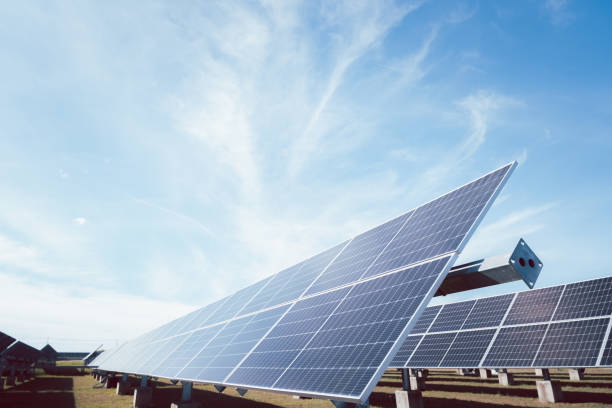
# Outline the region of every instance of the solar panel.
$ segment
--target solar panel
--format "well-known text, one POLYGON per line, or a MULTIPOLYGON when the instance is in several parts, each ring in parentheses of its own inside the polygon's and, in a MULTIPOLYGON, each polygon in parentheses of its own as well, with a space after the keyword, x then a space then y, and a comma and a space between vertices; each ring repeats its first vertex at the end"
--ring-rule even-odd
POLYGON ((595 366, 600 351, 604 336, 606 330, 610 319, 602 319, 584 320, 550 324, 549 328, 533 365, 540 367, 586 367, 595 366))
POLYGON ((476 302, 474 300, 470 301, 444 305, 434 322, 429 329, 430 332, 435 332, 457 330, 461 328, 466 318, 476 302))
POLYGON ((440 365, 446 367, 471 367, 478 366, 486 351, 495 333, 495 329, 488 329, 484 330, 462 331, 458 333, 440 365))
POLYGON ((429 328, 431 324, 436 317, 440 311, 442 307, 441 305, 437 306, 427 307, 425 311, 421 315, 419 319, 411 331, 411 334, 425 333, 429 328))
POLYGON ((450 333, 432 334, 425 335, 419 346, 417 348, 408 362, 408 366, 416 368, 425 367, 437 367, 445 356, 448 349, 451 345, 457 334, 455 331, 450 333))
POLYGON ((525 326, 505 327, 500 330, 484 362, 483 366, 498 367, 530 367, 537 353, 547 329, 547 324, 525 326))
POLYGON ((427 302, 433 295, 460 251, 516 164, 511 163, 382 225, 237 292, 215 305, 198 310, 143 335, 117 350, 100 368, 143 375, 167 376, 173 379, 255 388, 355 402, 366 399, 427 302))
POLYGON ((469 314, 462 327, 463 330, 479 328, 496 326, 500 324, 507 311, 510 304, 515 295, 509 293, 508 295, 496 296, 494 297, 478 299, 469 314))
POLYGON ((558 306, 553 319, 556 320, 562 320, 607 315, 612 314, 612 277, 602 279, 594 280, 567 285, 562 298, 558 306))
POLYGON ((590 367, 612 365, 612 342, 609 338, 612 328, 609 290, 612 282, 611 277, 498 296, 476 299, 472 308, 467 307, 471 301, 428 307, 414 327, 429 327, 427 335, 413 354, 422 335, 413 332, 409 335, 401 349, 402 353, 395 356, 391 367, 423 368, 428 367, 488 367, 492 368, 507 367, 590 367), (432 345, 428 343, 437 338, 446 339, 455 336, 452 344, 445 341, 432 345), (432 316, 437 316, 432 324, 432 316), (461 329, 456 329, 462 323, 461 329))
POLYGON ((2 332, 0 332, 0 353, 11 345, 15 340, 14 338, 2 332))
POLYGON ((522 292, 519 293, 505 321, 505 325, 542 322, 550 320, 558 303, 564 286, 553 287, 522 292))

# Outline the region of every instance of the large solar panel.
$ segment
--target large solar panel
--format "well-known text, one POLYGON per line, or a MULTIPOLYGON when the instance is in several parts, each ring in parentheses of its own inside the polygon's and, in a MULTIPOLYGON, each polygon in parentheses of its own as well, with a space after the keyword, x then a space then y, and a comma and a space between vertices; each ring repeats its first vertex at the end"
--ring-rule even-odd
POLYGON ((610 339, 612 311, 612 277, 603 278, 552 287, 478 299, 474 301, 461 302, 426 308, 415 326, 421 328, 408 336, 392 363, 393 367, 423 368, 428 367, 486 367, 495 368, 522 367, 591 367, 612 365, 612 339, 610 339), (437 337, 444 340, 435 345, 428 344, 437 337), (423 330, 427 334, 419 344, 423 330), (452 337, 454 341, 449 344, 445 340, 452 337), (470 302, 475 305, 471 308, 467 307, 470 302))
POLYGON ((197 310, 128 342, 99 364, 101 370, 156 376, 174 379, 270 390, 354 402, 365 401, 388 365, 426 304, 436 291, 460 251, 514 168, 516 163, 511 163, 455 190, 317 255, 288 268, 211 305, 197 310))

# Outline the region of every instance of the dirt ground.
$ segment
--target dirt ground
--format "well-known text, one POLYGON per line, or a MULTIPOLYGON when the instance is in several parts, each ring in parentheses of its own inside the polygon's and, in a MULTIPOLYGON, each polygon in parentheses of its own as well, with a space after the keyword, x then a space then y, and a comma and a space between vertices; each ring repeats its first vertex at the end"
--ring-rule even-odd
MULTIPOLYGON (((499 385, 496 377, 484 381, 476 376, 460 376, 451 371, 431 370, 426 382, 426 389, 423 393, 425 407, 457 408, 461 407, 484 408, 519 407, 543 407, 547 406, 580 408, 612 407, 612 370, 593 369, 587 370, 584 381, 576 382, 570 381, 566 370, 551 370, 553 379, 561 381, 566 402, 557 404, 543 404, 538 401, 535 385, 536 378, 532 371, 514 371, 517 384, 508 388, 499 385)), ((35 378, 12 387, 8 386, 0 394, 0 408, 43 407, 89 408, 100 407, 132 407, 133 396, 117 396, 114 389, 105 389, 88 374, 64 376, 41 374, 35 378)), ((296 399, 288 395, 250 391, 242 398, 234 389, 228 389, 221 395, 210 385, 195 385, 193 393, 194 399, 201 402, 203 407, 271 408, 276 407, 319 407, 334 408, 329 401, 322 400, 296 399)), ((370 402, 372 407, 395 407, 394 392, 401 388, 401 377, 397 371, 387 371, 371 395, 370 402)), ((155 381, 154 406, 168 408, 172 402, 180 399, 181 388, 166 381, 155 381)), ((132 378, 134 384, 139 380, 132 378)))

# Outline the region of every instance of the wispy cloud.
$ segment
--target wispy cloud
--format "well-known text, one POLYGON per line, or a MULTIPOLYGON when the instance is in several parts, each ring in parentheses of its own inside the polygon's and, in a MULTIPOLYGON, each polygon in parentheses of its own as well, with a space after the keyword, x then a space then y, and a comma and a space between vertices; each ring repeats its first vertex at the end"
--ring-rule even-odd
POLYGON ((170 215, 185 222, 189 225, 194 227, 210 236, 214 235, 212 231, 206 226, 201 222, 193 217, 189 216, 185 214, 168 208, 160 205, 156 204, 149 200, 134 198, 134 202, 160 211, 170 215))
POLYGON ((73 219, 73 222, 78 225, 81 226, 85 224, 86 224, 87 220, 83 217, 77 217, 73 219))
POLYGON ((570 0, 545 0, 544 8, 549 15, 551 21, 554 25, 561 26, 566 26, 570 24, 574 21, 575 17, 574 13, 570 12, 569 6, 570 0))
POLYGON ((326 126, 321 124, 321 117, 341 83, 347 71, 353 63, 379 44, 391 28, 404 18, 407 14, 417 9, 421 3, 415 3, 399 8, 389 2, 377 3, 359 3, 349 2, 338 3, 326 10, 326 19, 334 24, 335 35, 338 39, 336 49, 335 63, 327 80, 326 85, 318 102, 315 106, 303 131, 292 144, 288 169, 289 175, 294 178, 302 169, 310 156, 316 149, 319 143, 319 139, 324 136, 326 126))

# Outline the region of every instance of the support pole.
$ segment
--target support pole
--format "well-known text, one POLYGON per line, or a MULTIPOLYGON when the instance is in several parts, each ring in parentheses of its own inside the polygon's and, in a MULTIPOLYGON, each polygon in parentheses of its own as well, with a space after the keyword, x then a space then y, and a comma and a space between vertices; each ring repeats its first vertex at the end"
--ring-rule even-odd
POLYGON ((568 371, 569 375, 569 379, 572 381, 579 381, 584 380, 584 375, 585 369, 583 368, 577 368, 575 369, 569 369, 568 371))
POLYGON ((134 389, 134 397, 133 404, 134 408, 141 408, 150 406, 152 402, 152 397, 153 391, 152 387, 147 387, 149 376, 142 376, 140 386, 134 389))
POLYGON ((500 385, 505 386, 510 386, 515 384, 513 376, 513 374, 507 372, 507 369, 501 369, 499 370, 498 371, 498 380, 500 385))
POLYGON ((482 379, 487 379, 491 378, 491 371, 490 369, 480 368, 479 371, 481 380, 482 379))
POLYGON ((541 402, 548 402, 552 403, 559 402, 563 401, 563 393, 561 387, 560 381, 551 381, 549 369, 543 369, 541 370, 544 380, 540 380, 536 381, 536 385, 538 394, 538 397, 541 402))

